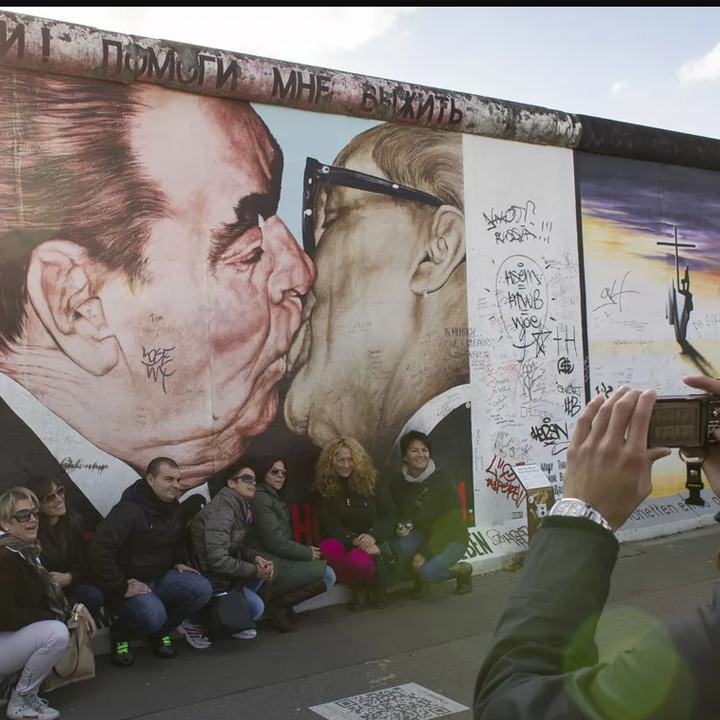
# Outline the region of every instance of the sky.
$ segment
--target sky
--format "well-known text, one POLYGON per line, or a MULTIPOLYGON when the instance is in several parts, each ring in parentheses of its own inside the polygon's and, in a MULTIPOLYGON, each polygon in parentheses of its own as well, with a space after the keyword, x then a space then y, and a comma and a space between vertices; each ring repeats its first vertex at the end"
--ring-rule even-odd
POLYGON ((171 40, 407 82, 673 130, 720 139, 720 8, 640 7, 597 8, 455 7, 316 8, 123 7, 35 7, 1 6, 5 10, 79 23, 105 30, 171 40))

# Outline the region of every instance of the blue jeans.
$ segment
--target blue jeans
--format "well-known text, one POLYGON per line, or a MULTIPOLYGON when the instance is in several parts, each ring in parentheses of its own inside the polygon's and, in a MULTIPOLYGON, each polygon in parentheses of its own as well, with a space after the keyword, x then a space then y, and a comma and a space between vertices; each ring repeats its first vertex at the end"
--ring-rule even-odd
POLYGON ((119 603, 113 605, 113 610, 120 619, 113 629, 121 639, 128 641, 148 635, 163 637, 208 603, 212 595, 212 587, 209 581, 200 575, 186 571, 182 573, 172 569, 157 581, 146 582, 152 591, 151 593, 124 599, 119 603))
MULTIPOLYGON (((460 560, 464 555, 467 549, 463 544, 456 542, 450 542, 440 553, 426 560, 419 572, 420 576, 425 582, 432 583, 446 581, 449 575, 449 567, 460 560)), ((427 541, 419 532, 413 530, 408 536, 394 539, 403 560, 409 563, 427 541)))
POLYGON ((261 617, 265 608, 264 602, 257 593, 257 591, 264 581, 256 579, 243 584, 243 593, 247 601, 250 608, 252 619, 255 621, 261 617))
POLYGON ((336 572, 328 565, 327 565, 323 579, 327 589, 328 590, 333 587, 337 580, 336 572))

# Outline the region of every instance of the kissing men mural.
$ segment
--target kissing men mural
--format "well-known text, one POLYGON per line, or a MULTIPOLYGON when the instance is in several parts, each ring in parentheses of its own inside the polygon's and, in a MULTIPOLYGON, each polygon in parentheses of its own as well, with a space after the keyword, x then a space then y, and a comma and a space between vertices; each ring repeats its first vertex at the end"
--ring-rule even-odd
MULTIPOLYGON (((280 452, 290 435, 279 413, 278 385, 287 371, 288 352, 301 323, 302 304, 315 279, 315 267, 278 212, 283 186, 284 153, 259 111, 244 102, 183 93, 143 84, 123 85, 100 80, 71 79, 2 68, 0 114, 0 431, 3 437, 0 483, 4 488, 40 471, 65 484, 90 520, 105 512, 153 456, 168 455, 179 462, 186 488, 196 487, 249 450, 252 437, 280 452)), ((462 217, 462 158, 456 138, 444 148, 440 132, 422 132, 437 148, 434 163, 446 152, 455 164, 454 190, 429 212, 412 200, 360 190, 354 199, 322 189, 323 226, 314 228, 321 277, 306 309, 306 328, 294 351, 298 374, 285 406, 290 430, 315 451, 333 433, 358 434, 382 468, 399 430, 427 400, 464 380, 460 359, 438 361, 437 339, 444 333, 431 322, 445 311, 455 327, 465 322, 462 217), (322 407, 345 392, 348 400, 332 420, 317 422, 322 407), (330 202, 340 229, 351 211, 357 215, 331 243, 322 237, 331 223, 330 202), (405 373, 390 376, 398 362, 417 364, 413 388, 403 386, 405 373), (357 376, 349 362, 375 356, 373 375, 357 376), (386 222, 395 223, 387 243, 380 242, 374 231, 386 222), (410 282, 409 299, 399 291, 410 282)), ((332 156, 368 121, 349 125, 337 117, 336 147, 323 147, 325 157, 332 156)), ((408 148, 392 137, 384 145, 385 157, 408 148)), ((382 175, 383 165, 371 159, 356 168, 382 175)), ((407 181, 422 186, 432 174, 429 167, 407 181)), ((282 121, 291 124, 298 111, 286 110, 282 121)), ((308 155, 295 139, 294 156, 308 155)))

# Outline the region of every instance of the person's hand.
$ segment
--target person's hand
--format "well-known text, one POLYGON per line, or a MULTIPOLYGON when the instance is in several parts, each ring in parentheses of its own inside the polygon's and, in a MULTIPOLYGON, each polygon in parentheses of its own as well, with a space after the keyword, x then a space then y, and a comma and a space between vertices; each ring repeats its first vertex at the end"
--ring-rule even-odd
POLYGON ((372 543, 364 548, 362 548, 364 552, 371 556, 378 556, 381 552, 379 548, 376 543, 372 543))
POLYGON ((411 563, 414 570, 418 572, 427 560, 421 554, 417 553, 413 558, 411 563))
POLYGON ((311 546, 312 554, 312 560, 320 560, 322 556, 319 548, 315 546, 311 546))
MULTIPOLYGON (((714 494, 720 498, 720 445, 711 445, 701 448, 682 448, 683 454, 690 458, 698 458, 701 462, 703 471, 714 494)), ((685 384, 692 388, 716 395, 720 395, 720 380, 703 376, 690 376, 683 379, 685 384)), ((720 431, 714 430, 715 439, 720 442, 720 431)))
POLYGON ((359 548, 364 550, 374 544, 375 544, 375 538, 371 535, 367 533, 363 533, 356 537, 352 542, 359 548))
POLYGON ((257 577, 262 580, 269 581, 273 579, 274 569, 273 563, 259 555, 254 560, 257 570, 257 577))
POLYGON ((63 573, 52 571, 50 575, 56 584, 61 588, 66 588, 71 584, 72 580, 72 575, 69 573, 63 573))
POLYGON ((406 537, 410 535, 411 530, 404 525, 403 523, 399 523, 396 529, 396 533, 398 537, 406 537))
POLYGON ((195 574, 200 574, 198 570, 192 567, 182 563, 175 564, 175 569, 178 573, 189 572, 195 574))
POLYGON ((150 588, 146 584, 139 581, 135 579, 128 580, 128 585, 127 590, 124 596, 126 598, 130 598, 135 597, 141 595, 148 594, 152 592, 150 588))
POLYGON ((88 610, 87 607, 83 607, 80 613, 80 617, 81 617, 84 624, 89 637, 91 638, 95 635, 96 629, 96 624, 93 617, 88 610))
POLYGON ((591 505, 606 519, 613 531, 619 528, 651 491, 651 467, 655 461, 670 454, 670 448, 647 448, 649 421, 657 396, 654 390, 638 391, 622 386, 608 400, 601 394, 592 399, 579 416, 568 449, 563 493, 565 497, 581 499, 591 505))

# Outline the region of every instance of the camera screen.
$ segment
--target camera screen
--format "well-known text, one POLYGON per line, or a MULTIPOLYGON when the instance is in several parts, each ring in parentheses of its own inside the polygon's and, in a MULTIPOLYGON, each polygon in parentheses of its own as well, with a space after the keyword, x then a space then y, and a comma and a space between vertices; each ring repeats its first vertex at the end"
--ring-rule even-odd
POLYGON ((701 444, 700 429, 700 404, 695 401, 673 400, 665 402, 659 401, 653 411, 649 435, 649 446, 691 446, 701 444))

